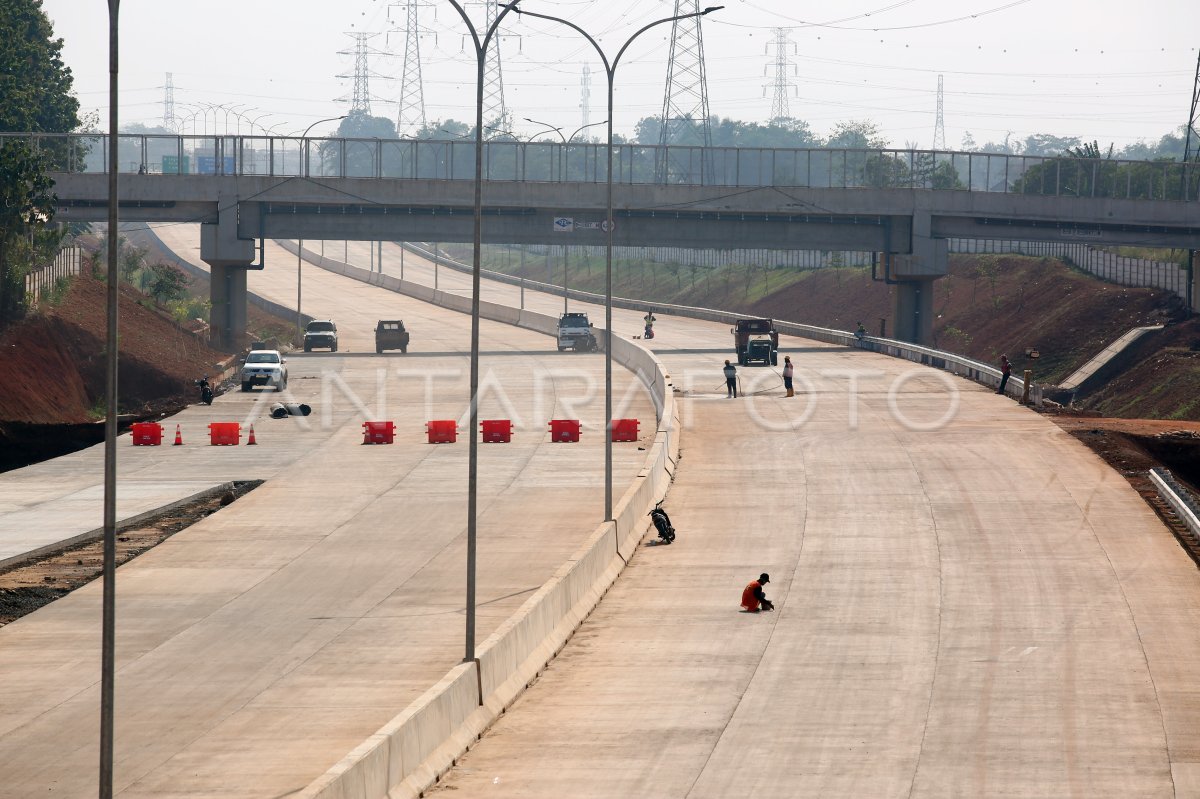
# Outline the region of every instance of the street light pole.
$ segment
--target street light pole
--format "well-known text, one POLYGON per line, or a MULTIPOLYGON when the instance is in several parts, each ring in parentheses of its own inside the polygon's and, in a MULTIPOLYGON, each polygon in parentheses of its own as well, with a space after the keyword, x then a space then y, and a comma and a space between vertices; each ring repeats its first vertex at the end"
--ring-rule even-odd
POLYGON ((108 0, 110 78, 108 183, 106 379, 106 406, 104 464, 103 534, 102 647, 100 713, 101 717, 99 779, 98 794, 101 799, 111 799, 113 794, 115 650, 116 490, 116 446, 118 403, 118 331, 117 318, 119 291, 118 254, 119 225, 118 164, 119 153, 118 136, 119 0, 108 0))
POLYGON ((613 221, 613 122, 615 73, 620 60, 632 42, 648 30, 658 25, 682 19, 704 16, 724 6, 713 6, 699 12, 663 18, 645 25, 626 40, 611 63, 597 41, 577 24, 562 18, 516 9, 517 13, 564 24, 581 34, 596 51, 604 66, 607 79, 607 99, 608 107, 607 132, 607 168, 606 219, 604 224, 606 236, 605 348, 606 357, 605 378, 605 521, 613 520, 612 449, 612 354, 611 347, 612 333, 612 279, 613 221))
MULTIPOLYGON (((297 279, 296 325, 296 340, 302 343, 302 315, 301 306, 302 288, 303 238, 298 239, 297 256, 298 260, 297 279)), ((307 152, 307 136, 313 127, 324 122, 334 121, 345 119, 347 115, 343 115, 338 117, 319 120, 311 124, 306 128, 301 137, 302 157, 302 165, 307 152)))
POLYGON ((481 39, 459 0, 449 0, 468 28, 475 50, 477 62, 475 147, 476 162, 475 167, 473 242, 469 425, 467 564, 465 652, 464 662, 475 661, 475 585, 477 534, 478 408, 481 252, 483 133, 483 98, 486 50, 508 11, 516 10, 518 0, 513 0, 504 6, 481 39))

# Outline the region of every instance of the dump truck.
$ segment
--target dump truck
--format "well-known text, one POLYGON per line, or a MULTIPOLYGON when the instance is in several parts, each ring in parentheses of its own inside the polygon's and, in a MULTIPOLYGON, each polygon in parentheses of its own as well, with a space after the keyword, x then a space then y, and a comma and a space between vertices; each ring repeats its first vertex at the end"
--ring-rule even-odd
POLYGON ((558 325, 557 345, 559 352, 569 349, 576 351, 594 351, 598 349, 598 343, 586 313, 572 312, 561 315, 558 325))
POLYGON ((375 332, 376 353, 381 353, 385 350, 399 349, 406 354, 410 338, 409 333, 406 329, 402 320, 378 320, 375 332))
POLYGON ((771 319, 739 319, 732 330, 735 340, 735 348, 739 365, 748 365, 754 363, 775 366, 778 362, 778 333, 771 319))

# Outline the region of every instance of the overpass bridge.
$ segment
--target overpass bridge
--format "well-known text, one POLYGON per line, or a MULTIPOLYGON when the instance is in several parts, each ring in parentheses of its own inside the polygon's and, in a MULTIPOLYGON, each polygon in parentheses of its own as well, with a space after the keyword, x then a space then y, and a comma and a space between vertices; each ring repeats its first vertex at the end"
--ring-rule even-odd
MULTIPOLYGON (((895 283, 896 337, 925 344, 931 336, 933 281, 947 273, 948 239, 1004 239, 1200 249, 1200 167, 1191 164, 904 150, 801 150, 722 148, 664 148, 624 145, 614 148, 614 245, 738 249, 742 248, 859 250, 882 253, 883 279, 895 283), (671 165, 666 182, 655 182, 663 162, 671 165)), ((122 136, 120 169, 134 172, 120 182, 121 218, 125 221, 203 223, 201 256, 213 269, 214 328, 225 345, 232 345, 245 320, 245 270, 264 267, 261 242, 267 239, 406 240, 471 241, 473 232, 474 144, 465 141, 235 137, 122 136)), ((491 243, 597 245, 605 243, 606 175, 603 145, 491 141, 486 144, 482 239, 491 243)), ((92 135, 21 135, 53 159, 60 220, 96 223, 107 219, 106 137, 92 135)))

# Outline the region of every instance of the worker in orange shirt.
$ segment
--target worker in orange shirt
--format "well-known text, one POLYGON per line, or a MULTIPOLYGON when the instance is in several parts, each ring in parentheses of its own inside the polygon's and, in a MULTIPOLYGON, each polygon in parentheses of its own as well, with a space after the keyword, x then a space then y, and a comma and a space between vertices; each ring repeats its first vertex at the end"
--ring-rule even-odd
POLYGON ((763 572, 757 580, 750 582, 745 588, 742 595, 741 606, 744 611, 754 613, 764 610, 770 611, 774 609, 773 603, 764 596, 763 588, 769 581, 769 574, 763 572))

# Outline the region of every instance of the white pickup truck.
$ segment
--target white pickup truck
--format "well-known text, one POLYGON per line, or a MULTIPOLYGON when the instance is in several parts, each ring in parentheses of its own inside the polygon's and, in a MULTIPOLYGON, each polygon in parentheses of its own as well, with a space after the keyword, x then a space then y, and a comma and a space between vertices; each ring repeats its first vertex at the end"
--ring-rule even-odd
POLYGON ((242 366, 239 377, 242 391, 250 391, 254 386, 269 385, 279 392, 287 387, 288 372, 286 366, 286 361, 277 350, 250 350, 242 366))

